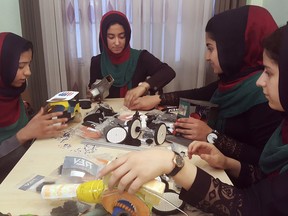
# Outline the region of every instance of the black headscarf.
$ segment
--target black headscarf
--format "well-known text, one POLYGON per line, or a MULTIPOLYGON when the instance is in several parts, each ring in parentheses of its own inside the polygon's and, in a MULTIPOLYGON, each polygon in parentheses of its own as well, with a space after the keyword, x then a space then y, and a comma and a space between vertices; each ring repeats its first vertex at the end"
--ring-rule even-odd
POLYGON ((285 111, 287 117, 288 111, 288 25, 287 25, 283 27, 283 31, 282 36, 280 51, 279 60, 278 67, 279 65, 279 92, 280 102, 285 111))
POLYGON ((246 76, 252 72, 262 69, 263 61, 262 57, 263 49, 261 45, 263 38, 269 35, 276 30, 277 26, 271 14, 264 8, 256 6, 247 5, 239 8, 230 10, 216 15, 210 19, 206 27, 206 32, 212 34, 216 43, 218 54, 219 62, 223 72, 220 76, 221 80, 228 82, 233 81, 246 76))
POLYGON ((18 96, 24 91, 26 87, 26 82, 20 88, 16 88, 11 85, 16 75, 18 69, 20 56, 22 52, 32 48, 32 43, 29 41, 17 35, 12 33, 5 32, 0 34, 0 96, 11 97, 18 96))
POLYGON ((119 11, 110 11, 103 15, 100 26, 99 45, 101 53, 102 53, 104 48, 107 53, 112 63, 117 64, 123 63, 125 61, 130 57, 130 46, 131 30, 129 22, 127 18, 124 14, 119 11), (117 23, 123 26, 125 33, 125 46, 122 52, 118 54, 115 54, 111 52, 108 48, 107 39, 107 32, 110 26, 117 23))
POLYGON ((17 35, 12 33, 5 32, 0 34, 0 142, 16 134, 16 132, 26 125, 28 121, 23 102, 21 98, 21 93, 26 89, 26 82, 20 87, 13 87, 11 84, 14 80, 18 70, 19 64, 19 60, 22 53, 30 49, 32 50, 32 43, 29 41, 17 35))
POLYGON ((131 48, 129 43, 131 36, 131 31, 129 22, 126 16, 122 13, 118 11, 110 11, 103 15, 101 22, 100 29, 99 42, 101 53, 101 72, 103 77, 110 75, 113 77, 114 81, 113 86, 117 87, 122 88, 120 92, 120 97, 124 97, 127 91, 132 88, 132 78, 135 72, 135 71, 141 51, 142 50, 136 50, 131 48), (124 27, 125 35, 125 44, 124 48, 121 53, 116 54, 109 50, 107 42, 107 32, 110 26, 117 23, 124 27))
POLYGON ((288 171, 288 114, 287 116, 288 110, 288 84, 287 86, 288 78, 288 63, 287 59, 288 53, 288 25, 282 27, 277 30, 269 37, 265 40, 264 44, 264 48, 268 51, 268 55, 271 59, 275 60, 278 64, 279 72, 278 89, 279 93, 279 99, 282 106, 284 110, 285 117, 282 123, 275 131, 267 143, 261 155, 259 163, 261 168, 263 172, 269 174, 277 172, 283 173, 288 171))

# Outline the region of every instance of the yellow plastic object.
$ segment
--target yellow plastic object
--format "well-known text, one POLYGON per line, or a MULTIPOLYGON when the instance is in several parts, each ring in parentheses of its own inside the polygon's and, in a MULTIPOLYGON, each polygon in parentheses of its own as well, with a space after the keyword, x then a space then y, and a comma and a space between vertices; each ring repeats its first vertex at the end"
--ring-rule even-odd
POLYGON ((81 120, 82 119, 80 111, 80 103, 76 100, 70 100, 68 101, 62 101, 48 102, 49 106, 47 108, 47 112, 53 112, 56 107, 62 107, 61 111, 63 111, 63 117, 67 117, 69 120, 74 119, 75 116, 77 122, 80 122, 81 120), (80 121, 79 120, 80 118, 80 121))
POLYGON ((153 180, 146 183, 141 187, 137 193, 138 196, 141 197, 144 202, 153 206, 154 205, 158 205, 160 202, 161 201, 159 197, 163 195, 165 188, 165 184, 162 182, 155 180, 153 180))
POLYGON ((89 203, 101 203, 101 196, 103 192, 106 188, 102 180, 92 180, 94 181, 90 181, 80 184, 76 191, 77 197, 78 200, 81 201, 89 203))
POLYGON ((130 215, 150 215, 151 210, 154 205, 158 205, 160 201, 159 197, 164 193, 165 185, 164 183, 156 180, 151 181, 143 185, 140 189, 136 194, 129 194, 127 191, 119 192, 116 187, 114 190, 107 190, 107 183, 110 176, 111 175, 105 176, 104 180, 95 180, 86 182, 79 184, 64 184, 44 185, 41 191, 42 199, 73 199, 77 198, 77 200, 88 203, 98 204, 102 204, 105 209, 112 214, 112 212, 117 211, 117 208, 123 208, 128 211, 134 213, 130 215), (123 206, 123 201, 126 201, 132 205, 123 206))
MULTIPOLYGON (((161 197, 163 194, 165 190, 165 184, 162 182, 155 179, 148 182, 143 185, 142 186, 136 194, 137 196, 143 200, 146 204, 150 206, 157 205, 160 203, 161 199, 159 196, 161 197)), ((103 181, 105 185, 108 185, 109 177, 110 179, 110 174, 104 176, 103 181)))

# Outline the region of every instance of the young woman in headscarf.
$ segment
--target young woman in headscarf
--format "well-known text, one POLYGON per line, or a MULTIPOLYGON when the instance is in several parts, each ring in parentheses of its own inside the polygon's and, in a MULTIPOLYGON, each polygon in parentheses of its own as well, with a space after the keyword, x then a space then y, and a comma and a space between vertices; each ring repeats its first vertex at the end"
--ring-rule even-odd
POLYGON ((180 197, 186 202, 206 212, 213 213, 216 215, 237 215, 248 216, 253 215, 258 216, 275 215, 280 216, 288 215, 288 209, 287 207, 288 197, 288 120, 287 116, 288 110, 288 63, 287 59, 288 53, 288 27, 287 25, 277 30, 263 42, 264 46, 263 60, 265 68, 261 75, 256 82, 258 86, 262 88, 264 95, 268 99, 270 107, 283 113, 285 117, 266 144, 260 159, 259 165, 246 167, 246 165, 234 159, 224 156, 215 146, 203 141, 195 141, 188 146, 188 155, 190 159, 194 154, 198 155, 212 166, 216 168, 225 169, 227 173, 236 178, 244 178, 247 183, 247 188, 243 189, 236 186, 228 185, 214 178, 187 160, 169 150, 155 149, 129 153, 113 161, 100 171, 100 177, 112 172, 108 184, 110 188, 114 188, 118 183, 118 189, 122 191, 125 189, 132 193, 138 190, 140 186, 152 179, 164 173, 169 174, 173 173, 173 178, 177 185, 182 186, 180 197), (243 170, 254 170, 252 174, 242 175, 243 170))
POLYGON ((30 68, 30 64, 32 60, 33 50, 32 43, 19 36, 12 33, 4 32, 0 34, 0 184, 6 176, 26 151, 30 145, 32 140, 36 138, 43 138, 56 136, 62 129, 66 128, 66 118, 56 119, 51 119, 61 115, 64 113, 60 112, 50 114, 45 114, 43 108, 29 121, 23 101, 20 94, 26 89, 26 81, 31 74, 30 68), (56 123, 61 123, 61 125, 52 125, 56 123))
POLYGON ((201 88, 197 89, 167 93, 160 95, 143 97, 136 100, 133 109, 150 109, 158 104, 168 105, 178 105, 180 97, 198 100, 207 100, 219 106, 218 110, 219 112, 216 121, 207 123, 195 118, 179 118, 175 124, 176 131, 187 139, 204 141, 208 140, 207 137, 212 136, 214 145, 226 155, 245 162, 257 164, 261 153, 265 144, 282 119, 281 113, 275 110, 271 110, 266 99, 261 91, 255 84, 263 69, 263 65, 261 41, 266 36, 273 32, 277 27, 276 23, 271 15, 266 9, 256 6, 245 6, 239 8, 224 12, 211 18, 207 24, 206 29, 206 59, 211 65, 215 74, 219 75, 219 80, 201 88))
POLYGON ((129 22, 126 16, 122 13, 118 11, 111 11, 103 15, 100 26, 99 43, 101 54, 92 57, 90 69, 90 79, 88 87, 91 88, 91 86, 97 79, 100 80, 104 77, 110 74, 115 81, 109 91, 109 98, 121 98, 125 97, 125 102, 128 103, 133 100, 148 93, 154 94, 159 91, 161 92, 163 87, 169 83, 175 76, 175 71, 168 65, 162 62, 146 50, 140 50, 132 49, 129 44, 131 35, 131 31, 129 22))

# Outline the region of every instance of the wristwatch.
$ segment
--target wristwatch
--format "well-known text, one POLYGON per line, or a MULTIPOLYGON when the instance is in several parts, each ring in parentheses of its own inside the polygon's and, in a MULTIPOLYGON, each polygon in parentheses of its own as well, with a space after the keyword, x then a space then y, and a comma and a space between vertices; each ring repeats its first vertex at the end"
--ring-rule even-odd
POLYGON ((184 166, 185 162, 184 163, 184 158, 178 153, 174 151, 175 155, 174 154, 173 162, 175 165, 174 169, 168 174, 166 175, 172 177, 176 175, 184 166))
POLYGON ((215 130, 212 131, 212 132, 207 135, 207 142, 212 144, 216 143, 215 142, 218 138, 219 133, 215 130))

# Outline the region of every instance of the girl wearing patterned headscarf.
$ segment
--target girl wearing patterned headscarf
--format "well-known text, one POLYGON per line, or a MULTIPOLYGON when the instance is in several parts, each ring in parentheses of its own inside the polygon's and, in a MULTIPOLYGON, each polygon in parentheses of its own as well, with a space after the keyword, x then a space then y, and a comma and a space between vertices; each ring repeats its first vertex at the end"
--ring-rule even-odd
POLYGON ((68 121, 65 118, 52 120, 51 117, 63 115, 61 112, 53 114, 44 114, 44 110, 43 108, 29 121, 21 95, 21 93, 25 90, 27 78, 31 75, 30 66, 33 50, 32 43, 19 36, 12 33, 5 32, 0 34, 0 114, 0 182, 1 182, 25 152, 33 139, 49 137, 57 135, 66 125, 61 123, 68 121), (60 123, 63 125, 57 126, 52 124, 60 123))
POLYGON ((113 98, 125 97, 125 104, 127 105, 136 98, 146 94, 149 90, 152 94, 159 91, 175 77, 175 71, 165 63, 163 63, 146 50, 136 50, 131 48, 129 43, 131 36, 131 31, 129 22, 126 16, 122 13, 118 11, 111 11, 103 15, 100 26, 99 43, 101 54, 93 57, 91 60, 89 88, 97 79, 101 79, 107 75, 111 75, 115 81, 110 89, 108 97, 113 98))

